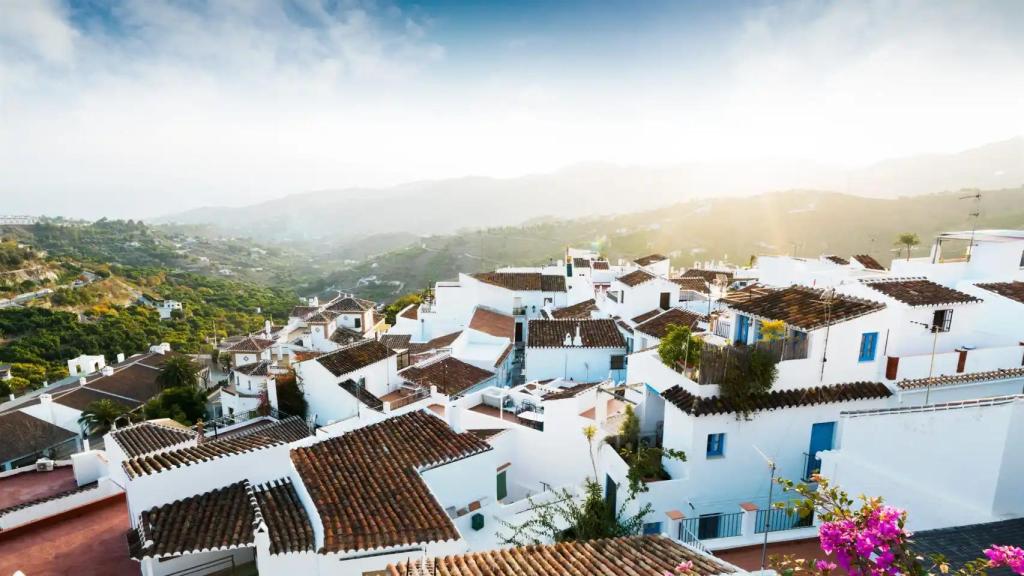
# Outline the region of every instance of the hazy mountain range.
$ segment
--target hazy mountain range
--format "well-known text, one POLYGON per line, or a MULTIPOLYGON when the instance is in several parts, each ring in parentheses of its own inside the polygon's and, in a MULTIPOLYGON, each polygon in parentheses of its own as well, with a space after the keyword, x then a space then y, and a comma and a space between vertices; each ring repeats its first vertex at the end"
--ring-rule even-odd
POLYGON ((788 189, 817 189, 877 198, 894 198, 970 188, 992 189, 1011 188, 1024 184, 1024 136, 952 154, 915 156, 885 161, 861 168, 846 170, 810 163, 792 162, 696 163, 667 166, 628 167, 604 164, 579 165, 552 173, 504 179, 473 177, 417 182, 381 189, 357 188, 300 193, 250 206, 200 208, 159 218, 154 223, 208 224, 227 235, 255 237, 266 241, 323 239, 350 240, 375 234, 399 232, 420 235, 453 233, 458 230, 517 225, 549 217, 561 219, 637 212, 694 199, 746 196, 788 189))

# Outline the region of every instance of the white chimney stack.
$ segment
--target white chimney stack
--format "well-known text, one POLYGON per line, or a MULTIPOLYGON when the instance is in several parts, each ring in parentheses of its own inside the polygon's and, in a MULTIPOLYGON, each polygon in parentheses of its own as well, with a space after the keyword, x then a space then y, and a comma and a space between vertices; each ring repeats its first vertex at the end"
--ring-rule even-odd
POLYGON ((125 354, 123 353, 118 353, 116 357, 116 362, 119 364, 124 362, 125 360, 125 354))
POLYGON ((55 418, 53 412, 53 406, 52 395, 44 393, 39 396, 40 403, 44 411, 44 415, 51 424, 55 424, 55 418))
POLYGON ((576 329, 575 336, 572 343, 574 347, 582 347, 582 341, 580 331, 580 326, 581 325, 577 324, 576 329))
POLYGON ((9 396, 10 400, 13 401, 16 399, 15 395, 14 393, 10 393, 9 396))
POLYGON ((83 376, 79 378, 79 385, 81 386, 85 386, 87 382, 87 378, 83 376))
POLYGON ((104 366, 101 370, 101 374, 104 376, 109 376, 113 375, 114 372, 113 367, 109 366, 104 366))
POLYGON ((272 328, 272 324, 270 320, 268 319, 269 320, 265 320, 264 329, 265 334, 267 338, 269 338, 271 333, 272 328))
POLYGON ((565 336, 563 343, 564 346, 571 346, 572 344, 572 338, 570 334, 571 333, 566 333, 565 336))

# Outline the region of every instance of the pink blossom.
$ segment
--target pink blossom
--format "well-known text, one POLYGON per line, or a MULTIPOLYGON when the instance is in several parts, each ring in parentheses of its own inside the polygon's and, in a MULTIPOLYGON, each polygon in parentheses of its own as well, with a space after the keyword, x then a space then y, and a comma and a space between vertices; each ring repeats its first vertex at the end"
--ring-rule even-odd
POLYGON ((694 568, 694 562, 686 560, 679 563, 676 567, 676 572, 682 573, 691 572, 694 568))
POLYGON ((985 556, 989 559, 989 564, 992 568, 1005 566, 1008 567, 1017 574, 1024 575, 1024 550, 1014 546, 998 546, 994 545, 984 551, 985 556))
POLYGON ((816 568, 820 571, 827 572, 835 569, 838 567, 835 563, 824 560, 817 560, 815 564, 816 568))

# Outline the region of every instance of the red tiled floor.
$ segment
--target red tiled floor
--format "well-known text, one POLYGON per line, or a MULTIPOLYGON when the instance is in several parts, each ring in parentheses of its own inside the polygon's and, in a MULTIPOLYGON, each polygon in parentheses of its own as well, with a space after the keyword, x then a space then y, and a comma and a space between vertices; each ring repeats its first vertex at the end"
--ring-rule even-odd
POLYGON ((71 466, 57 468, 51 472, 25 472, 6 478, 0 479, 0 509, 6 508, 34 500, 46 497, 77 488, 73 470, 71 466))
POLYGON ((30 576, 136 576, 141 573, 139 564, 130 558, 126 540, 126 532, 130 526, 126 502, 122 495, 101 502, 82 511, 77 515, 70 514, 52 522, 40 522, 7 534, 0 533, 0 576, 8 576, 19 570, 30 576))
MULTIPOLYGON (((821 551, 818 538, 812 538, 787 542, 769 543, 767 550, 767 558, 774 556, 781 557, 787 555, 791 555, 811 561, 825 558, 825 554, 821 551)), ((714 553, 716 557, 747 570, 759 570, 761 565, 762 546, 747 546, 747 547, 718 551, 714 553)))

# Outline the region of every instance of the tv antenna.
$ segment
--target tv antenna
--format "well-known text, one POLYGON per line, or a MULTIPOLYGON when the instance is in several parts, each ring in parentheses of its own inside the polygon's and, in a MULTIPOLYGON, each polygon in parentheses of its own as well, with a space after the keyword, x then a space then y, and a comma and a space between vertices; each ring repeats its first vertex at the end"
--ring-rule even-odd
POLYGON ((981 190, 975 190, 974 193, 966 196, 962 196, 958 199, 963 200, 967 199, 974 201, 974 210, 968 214, 969 218, 973 218, 972 223, 970 241, 968 248, 968 261, 972 255, 977 225, 980 215, 980 207, 982 196, 981 190))

